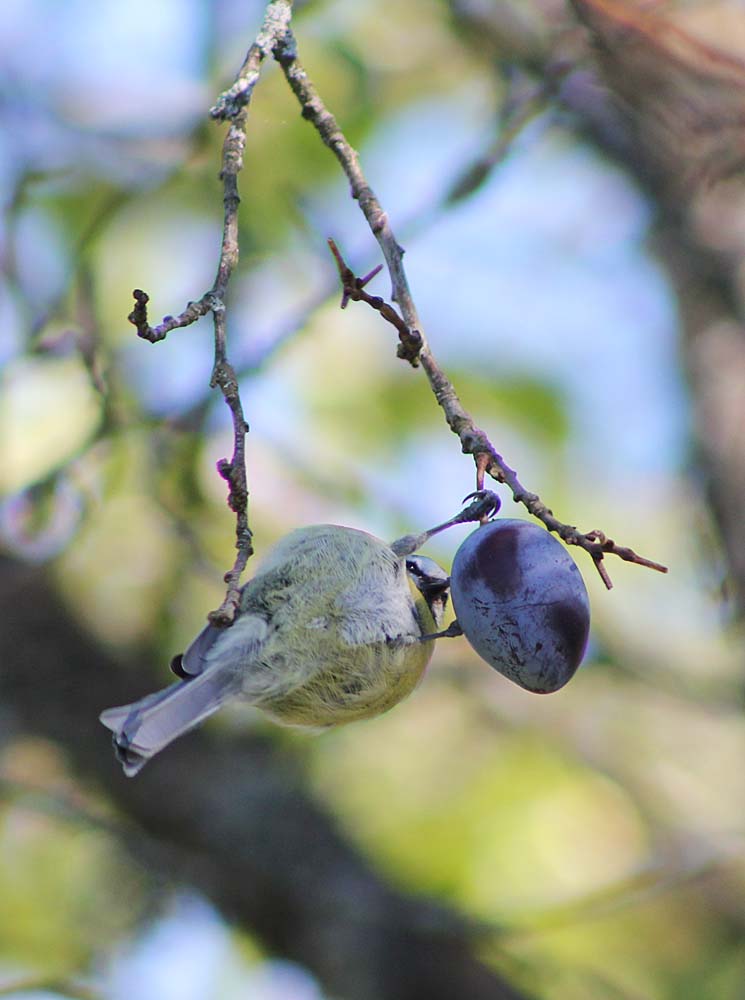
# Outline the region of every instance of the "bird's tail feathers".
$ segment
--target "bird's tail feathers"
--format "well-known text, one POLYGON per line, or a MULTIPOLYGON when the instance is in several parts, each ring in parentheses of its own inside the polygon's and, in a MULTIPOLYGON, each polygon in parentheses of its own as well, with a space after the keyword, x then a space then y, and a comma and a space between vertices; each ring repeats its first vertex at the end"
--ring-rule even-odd
POLYGON ((191 679, 177 682, 164 690, 147 696, 135 703, 109 709, 101 713, 100 721, 113 732, 113 741, 116 754, 127 776, 135 776, 149 759, 177 738, 195 727, 219 709, 224 702, 239 693, 241 684, 236 671, 213 669, 191 679))

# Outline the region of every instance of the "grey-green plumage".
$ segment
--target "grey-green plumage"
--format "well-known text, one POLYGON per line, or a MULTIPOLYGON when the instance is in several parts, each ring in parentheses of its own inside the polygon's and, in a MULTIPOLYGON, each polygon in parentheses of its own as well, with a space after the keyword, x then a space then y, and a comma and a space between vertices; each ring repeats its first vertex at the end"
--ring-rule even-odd
POLYGON ((409 694, 415 688, 433 652, 433 640, 422 640, 439 626, 447 599, 447 575, 429 560, 411 560, 412 578, 422 590, 415 597, 410 586, 406 557, 384 542, 364 532, 334 525, 301 528, 284 537, 267 555, 254 578, 243 587, 238 617, 229 629, 205 628, 183 655, 180 673, 185 679, 134 704, 104 711, 100 720, 113 731, 115 748, 127 774, 133 775, 158 751, 216 711, 224 702, 236 698, 247 700, 283 724, 319 728, 343 724, 383 713, 409 694))

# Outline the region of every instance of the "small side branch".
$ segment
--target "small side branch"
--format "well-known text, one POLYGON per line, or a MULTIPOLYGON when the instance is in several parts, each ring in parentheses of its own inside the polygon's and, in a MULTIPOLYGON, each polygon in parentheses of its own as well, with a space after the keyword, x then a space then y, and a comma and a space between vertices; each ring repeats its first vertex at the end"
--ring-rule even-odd
POLYGON ((364 291, 364 286, 383 269, 381 264, 362 278, 357 278, 344 261, 334 240, 329 238, 327 242, 336 262, 343 290, 341 308, 345 309, 349 301, 363 301, 381 314, 384 319, 395 327, 398 332, 400 342, 397 353, 398 357, 408 361, 414 367, 418 367, 420 354, 423 344, 422 337, 417 331, 410 329, 395 309, 379 296, 372 296, 364 291))
POLYGON ((165 339, 168 333, 177 328, 189 326, 210 312, 212 307, 210 293, 206 293, 200 300, 189 302, 183 312, 176 317, 168 315, 155 327, 149 326, 147 304, 150 298, 145 292, 139 289, 134 289, 133 294, 135 305, 132 311, 127 317, 129 322, 136 326, 139 337, 152 343, 156 343, 165 339))

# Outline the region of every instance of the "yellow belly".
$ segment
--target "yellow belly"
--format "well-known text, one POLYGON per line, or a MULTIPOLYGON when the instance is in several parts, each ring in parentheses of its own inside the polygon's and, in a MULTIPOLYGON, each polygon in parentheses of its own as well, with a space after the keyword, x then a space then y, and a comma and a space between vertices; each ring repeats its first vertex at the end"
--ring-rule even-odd
POLYGON ((410 694, 419 682, 432 653, 434 642, 404 641, 357 648, 318 671, 304 684, 273 699, 261 702, 259 706, 277 721, 287 725, 326 728, 372 717, 387 711, 410 694))

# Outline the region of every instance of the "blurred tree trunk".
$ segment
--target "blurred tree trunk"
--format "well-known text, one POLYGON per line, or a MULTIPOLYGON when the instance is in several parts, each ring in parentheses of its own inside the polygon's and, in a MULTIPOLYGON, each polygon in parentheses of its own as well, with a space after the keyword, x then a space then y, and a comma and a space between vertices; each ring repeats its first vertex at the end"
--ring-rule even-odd
MULTIPOLYGON (((682 355, 692 394, 697 463, 704 474, 706 489, 721 535, 732 580, 734 602, 740 615, 745 614, 745 461, 745 318, 743 314, 742 266, 745 253, 745 62, 729 50, 732 4, 716 3, 682 7, 615 0, 573 0, 573 6, 588 32, 600 78, 608 88, 607 101, 620 111, 629 139, 621 161, 641 183, 659 208, 652 243, 677 292, 682 336, 682 355)), ((603 142, 603 129, 596 129, 599 140, 603 142)))
POLYGON ((745 615, 745 463, 745 321, 743 305, 743 266, 745 251, 745 54, 733 47, 742 36, 742 7, 726 0, 695 4, 629 0, 534 0, 523 3, 501 0, 487 6, 468 0, 450 0, 455 22, 479 51, 500 67, 518 65, 533 78, 556 108, 569 113, 568 124, 626 170, 656 207, 651 242, 676 291, 682 335, 681 353, 692 396, 695 442, 693 469, 705 489, 722 540, 736 612, 745 615))
POLYGON ((191 733, 154 761, 134 780, 126 779, 115 762, 107 734, 96 718, 104 706, 128 701, 153 685, 153 677, 135 663, 119 664, 78 626, 40 570, 0 557, 0 702, 12 728, 56 742, 80 779, 103 790, 134 825, 128 849, 152 861, 153 851, 143 851, 136 829, 167 848, 157 852, 157 864, 171 876, 199 887, 230 919, 239 921, 271 951, 306 965, 332 995, 349 1000, 447 1000, 520 1000, 521 995, 473 957, 475 929, 445 906, 396 892, 385 884, 340 834, 331 818, 302 789, 302 775, 290 754, 279 755, 268 741, 258 738, 212 740, 208 732, 191 733))

